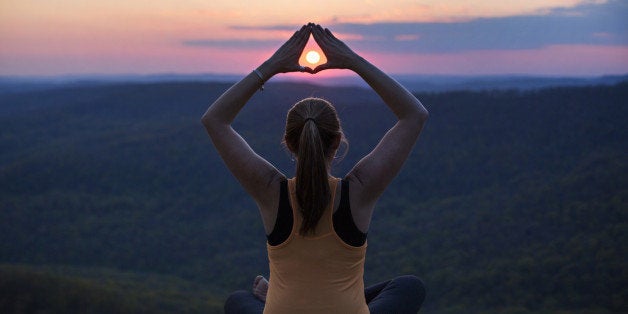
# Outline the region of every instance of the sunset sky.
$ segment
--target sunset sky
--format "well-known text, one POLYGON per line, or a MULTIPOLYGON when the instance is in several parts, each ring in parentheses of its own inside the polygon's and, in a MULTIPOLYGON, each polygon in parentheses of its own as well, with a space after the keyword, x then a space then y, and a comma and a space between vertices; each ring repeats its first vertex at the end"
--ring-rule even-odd
POLYGON ((397 1, 393 0, 349 1, 323 0, 305 1, 289 0, 266 1, 200 0, 47 0, 1 0, 0 5, 0 75, 133 74, 178 73, 215 73, 236 74, 249 72, 267 58, 304 23, 315 22, 329 28, 357 52, 386 71, 401 74, 443 74, 450 75, 521 74, 562 76, 591 76, 628 73, 628 0, 535 0, 519 1, 489 0, 484 1, 450 0, 397 1))

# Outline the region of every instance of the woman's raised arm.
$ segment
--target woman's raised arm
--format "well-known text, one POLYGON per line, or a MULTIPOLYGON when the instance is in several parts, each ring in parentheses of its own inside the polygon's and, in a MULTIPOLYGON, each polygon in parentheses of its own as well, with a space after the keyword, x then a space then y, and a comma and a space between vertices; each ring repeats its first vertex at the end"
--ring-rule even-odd
POLYGON ((269 79, 276 74, 281 73, 313 70, 299 66, 298 60, 309 38, 311 27, 305 24, 265 62, 259 67, 230 88, 217 99, 207 110, 201 120, 218 152, 228 168, 246 190, 255 200, 262 210, 274 207, 279 189, 279 182, 284 176, 280 171, 253 151, 243 138, 232 128, 231 124, 239 112, 257 90, 269 79))
POLYGON ((351 195, 352 207, 367 209, 372 209, 376 201, 399 171, 410 153, 421 131, 428 116, 428 112, 417 98, 392 78, 351 50, 348 46, 338 39, 327 29, 323 29, 320 25, 312 26, 312 35, 327 57, 328 62, 314 69, 314 73, 327 69, 349 69, 360 75, 382 99, 396 116, 398 121, 383 137, 373 151, 359 161, 347 176, 353 186, 358 185, 358 189, 351 188, 351 193, 356 192, 360 195, 351 195))

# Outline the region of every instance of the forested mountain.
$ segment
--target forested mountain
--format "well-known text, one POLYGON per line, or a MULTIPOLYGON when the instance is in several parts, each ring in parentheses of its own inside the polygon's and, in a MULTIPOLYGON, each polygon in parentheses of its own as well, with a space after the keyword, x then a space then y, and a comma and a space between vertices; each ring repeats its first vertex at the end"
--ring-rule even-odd
MULTIPOLYGON (((409 272, 423 278, 428 291, 423 313, 601 313, 628 312, 628 247, 628 129, 628 82, 612 86, 566 87, 527 91, 416 93, 431 115, 418 143, 402 171, 380 199, 369 233, 365 280, 369 284, 409 272)), ((61 302, 49 301, 61 307, 72 299, 54 287, 86 286, 84 298, 106 295, 103 307, 134 310, 152 291, 132 274, 155 277, 160 286, 173 285, 172 303, 164 305, 152 299, 147 306, 175 306, 192 297, 201 305, 186 312, 218 310, 220 301, 232 290, 249 288, 256 274, 268 274, 264 233, 256 206, 226 169, 198 120, 208 107, 230 84, 178 82, 170 83, 76 85, 0 94, 0 264, 1 290, 11 297, 0 298, 0 312, 17 312, 43 291, 54 291, 61 302), (53 284, 40 287, 41 277, 53 284), (107 285, 102 283, 107 277, 116 277, 107 285)), ((365 154, 394 123, 394 117, 373 91, 354 87, 335 88, 304 84, 267 83, 266 90, 255 95, 233 124, 255 150, 289 176, 293 175, 292 159, 280 143, 287 110, 295 101, 308 96, 324 97, 336 105, 350 144, 346 158, 334 166, 333 174, 341 177, 365 154)), ((81 302, 72 309, 81 311, 81 302)))

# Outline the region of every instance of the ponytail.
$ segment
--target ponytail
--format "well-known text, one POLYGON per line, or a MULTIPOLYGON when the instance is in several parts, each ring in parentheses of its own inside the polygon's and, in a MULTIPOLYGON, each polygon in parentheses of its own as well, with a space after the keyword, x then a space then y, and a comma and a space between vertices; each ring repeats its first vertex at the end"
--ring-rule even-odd
POLYGON ((307 98, 298 102, 289 110, 286 121, 286 128, 284 136, 284 142, 289 150, 297 156, 296 175, 296 195, 299 206, 299 210, 303 219, 300 229, 301 235, 314 234, 319 221, 331 200, 331 194, 328 177, 328 163, 337 149, 340 140, 346 143, 344 139, 337 114, 333 106, 325 100, 318 98, 307 98))
POLYGON ((303 219, 300 229, 300 234, 313 234, 317 224, 330 201, 330 189, 328 179, 328 171, 325 151, 317 125, 313 119, 309 118, 305 122, 299 139, 298 152, 298 161, 296 169, 296 194, 303 219))

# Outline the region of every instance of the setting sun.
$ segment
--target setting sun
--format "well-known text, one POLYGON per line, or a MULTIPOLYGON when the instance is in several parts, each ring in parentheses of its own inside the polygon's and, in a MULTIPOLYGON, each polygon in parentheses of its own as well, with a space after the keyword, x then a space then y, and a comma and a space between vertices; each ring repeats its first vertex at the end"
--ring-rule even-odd
POLYGON ((318 46, 312 41, 305 47, 299 59, 299 65, 311 68, 318 66, 327 62, 327 58, 318 46))
POLYGON ((307 52, 306 56, 306 60, 311 64, 315 64, 320 61, 320 56, 318 52, 312 50, 312 51, 307 52))

